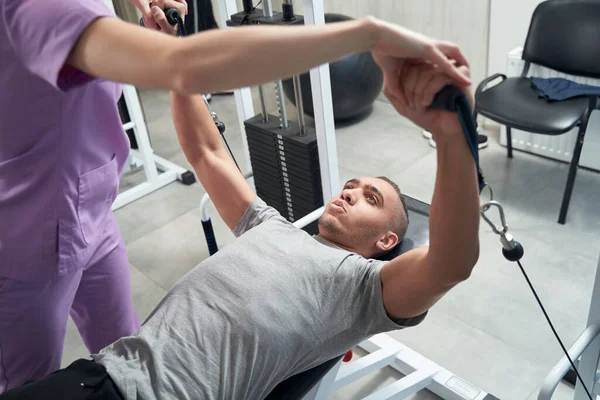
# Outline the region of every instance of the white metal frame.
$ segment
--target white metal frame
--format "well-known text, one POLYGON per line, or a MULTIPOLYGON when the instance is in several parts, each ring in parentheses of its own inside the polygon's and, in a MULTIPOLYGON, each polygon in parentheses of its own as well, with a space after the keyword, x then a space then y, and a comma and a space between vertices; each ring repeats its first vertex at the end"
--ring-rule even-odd
MULTIPOLYGON (((599 258, 590 304, 586 329, 584 331, 568 351, 572 360, 579 359, 578 368, 579 373, 593 397, 600 395, 600 374, 598 367, 600 356, 600 260, 599 258)), ((550 372, 546 378, 538 395, 538 400, 550 400, 556 388, 567 372, 570 368, 570 364, 566 356, 563 356, 550 372)), ((578 379, 575 388, 574 400, 589 400, 588 396, 578 379)))
POLYGON ((488 399, 489 394, 474 386, 416 352, 398 342, 386 334, 380 334, 371 337, 357 346, 368 352, 366 356, 348 363, 339 362, 303 400, 326 400, 336 391, 378 370, 389 366, 405 376, 367 396, 363 400, 405 399, 424 389, 426 389, 447 400, 483 400, 488 399))
MULTIPOLYGON (((593 339, 588 347, 584 351, 580 359, 578 370, 587 387, 592 394, 600 395, 600 385, 598 385, 598 366, 600 355, 600 340, 597 334, 593 339)), ((600 258, 599 258, 593 290, 590 302, 587 325, 589 327, 594 326, 600 326, 600 258)), ((577 382, 574 400, 586 400, 587 396, 582 386, 577 382)))
MULTIPOLYGON (((334 116, 329 68, 329 64, 324 64, 310 70, 311 86, 313 101, 313 107, 321 176, 324 203, 327 204, 334 194, 340 190, 337 150, 336 146, 334 116)), ((303 0, 305 24, 320 25, 325 25, 323 0, 303 0)))
MULTIPOLYGON (((248 171, 252 171, 247 139, 245 132, 245 121, 255 116, 254 108, 253 104, 251 91, 249 87, 234 89, 234 96, 238 115, 238 119, 242 140, 246 165, 248 171)), ((219 14, 219 22, 221 29, 229 29, 227 22, 228 17, 238 12, 236 0, 218 0, 219 14)), ((253 187, 253 178, 248 179, 249 184, 253 187)))
MULTIPOLYGON (((155 154, 151 146, 146 124, 137 92, 135 88, 131 85, 125 84, 123 87, 123 94, 125 102, 130 118, 130 122, 125 123, 123 127, 125 131, 133 129, 138 146, 138 149, 131 149, 127 165, 123 172, 125 172, 134 167, 143 166, 146 179, 145 181, 119 194, 112 205, 113 210, 118 209, 169 184, 178 180, 182 180, 182 175, 188 171, 184 168, 173 163, 155 154)), ((104 0, 105 4, 111 9, 114 14, 115 11, 112 0, 104 0)))
POLYGON ((182 175, 188 171, 184 168, 177 165, 155 154, 150 144, 148 133, 138 96, 135 88, 130 85, 123 85, 123 93, 125 101, 131 121, 123 125, 125 130, 133 129, 138 146, 138 149, 131 149, 128 162, 128 167, 143 166, 146 179, 145 181, 119 194, 113 204, 111 209, 115 210, 122 207, 167 185, 178 180, 182 180, 182 175))

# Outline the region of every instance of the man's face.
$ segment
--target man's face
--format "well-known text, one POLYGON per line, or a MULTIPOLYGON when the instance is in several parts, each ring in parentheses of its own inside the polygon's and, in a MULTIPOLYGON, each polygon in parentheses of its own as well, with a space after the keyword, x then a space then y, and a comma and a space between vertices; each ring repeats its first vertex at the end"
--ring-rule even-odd
POLYGON ((357 252, 359 248, 365 252, 370 250, 377 251, 378 245, 393 247, 398 241, 397 236, 392 232, 394 219, 401 208, 401 203, 398 195, 390 184, 383 180, 372 177, 363 177, 350 180, 344 186, 343 191, 331 199, 319 221, 319 229, 320 235, 344 247, 351 248, 357 252))

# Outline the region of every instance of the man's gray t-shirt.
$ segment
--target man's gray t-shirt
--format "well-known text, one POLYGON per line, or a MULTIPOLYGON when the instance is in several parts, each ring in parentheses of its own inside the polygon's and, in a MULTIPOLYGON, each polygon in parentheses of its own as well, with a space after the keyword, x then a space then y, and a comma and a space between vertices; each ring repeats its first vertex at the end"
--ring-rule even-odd
POLYGON ((201 263, 178 282, 148 318, 136 334, 121 339, 101 351, 94 359, 104 365, 127 400, 180 399, 208 400, 219 399, 263 399, 280 381, 341 355, 371 335, 418 324, 424 316, 393 322, 384 310, 380 272, 384 262, 365 258, 335 246, 294 226, 260 199, 256 197, 235 229, 236 241, 201 263))

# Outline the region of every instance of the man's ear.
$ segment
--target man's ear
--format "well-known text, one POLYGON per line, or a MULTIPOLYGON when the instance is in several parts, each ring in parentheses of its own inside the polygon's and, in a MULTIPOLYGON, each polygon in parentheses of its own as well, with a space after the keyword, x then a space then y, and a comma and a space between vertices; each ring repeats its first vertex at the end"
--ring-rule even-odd
POLYGON ((394 233, 390 231, 388 231, 377 241, 376 245, 377 249, 381 251, 382 252, 386 252, 390 250, 396 246, 399 242, 399 240, 398 236, 394 233))

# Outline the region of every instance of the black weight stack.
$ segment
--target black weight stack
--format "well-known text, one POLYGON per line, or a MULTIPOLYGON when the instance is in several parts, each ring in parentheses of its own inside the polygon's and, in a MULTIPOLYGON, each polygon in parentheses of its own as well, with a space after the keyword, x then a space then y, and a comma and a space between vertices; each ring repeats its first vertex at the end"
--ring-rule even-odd
MULTIPOLYGON (((261 115, 257 115, 245 121, 245 127, 256 192, 267 204, 275 208, 290 222, 294 222, 323 205, 322 188, 315 128, 305 127, 305 134, 301 136, 297 121, 289 121, 286 129, 281 128, 278 116, 269 115, 268 122, 264 123, 261 115)), ((227 26, 264 25, 304 25, 304 17, 294 13, 289 6, 285 13, 274 11, 270 17, 263 16, 263 9, 253 8, 252 1, 246 0, 245 11, 234 14, 227 22, 227 26)), ((318 234, 318 222, 316 221, 302 228, 310 234, 318 234)))
MULTIPOLYGON (((309 127, 305 127, 306 133, 300 137, 298 123, 294 121, 289 121, 287 129, 280 128, 279 118, 270 114, 268 122, 264 123, 262 115, 258 115, 245 121, 245 126, 251 162, 257 194, 268 204, 276 209, 290 222, 294 222, 323 205, 322 190, 316 134, 315 130, 309 127)), ((314 221, 303 229, 311 234, 318 234, 318 222, 314 221)))

